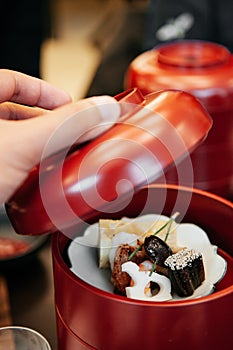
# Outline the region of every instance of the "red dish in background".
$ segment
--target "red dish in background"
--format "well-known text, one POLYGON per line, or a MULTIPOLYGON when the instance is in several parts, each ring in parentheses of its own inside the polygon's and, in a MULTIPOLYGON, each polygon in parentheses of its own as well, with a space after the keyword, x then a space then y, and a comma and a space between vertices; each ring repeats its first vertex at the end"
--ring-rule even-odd
POLYGON ((30 264, 31 260, 35 258, 37 253, 41 248, 48 240, 47 235, 39 236, 25 236, 16 234, 9 220, 3 207, 0 207, 0 270, 5 273, 6 272, 10 272, 17 269, 25 268, 28 263, 30 264))
MULTIPOLYGON (((170 88, 183 90, 191 93, 198 98, 208 111, 213 119, 213 126, 205 142, 193 152, 191 157, 194 169, 194 187, 206 190, 231 199, 233 198, 233 105, 233 55, 223 46, 213 43, 195 40, 184 40, 168 44, 164 44, 143 53, 134 59, 129 66, 125 78, 125 88, 139 88, 144 95, 157 91, 170 88)), ((167 173, 167 182, 177 183, 177 177, 176 172, 172 170, 167 173)), ((185 161, 178 168, 181 172, 184 171, 187 165, 185 161)), ((182 184, 191 185, 186 182, 182 184)))
POLYGON ((16 256, 21 255, 27 252, 30 248, 30 247, 29 243, 21 241, 16 239, 4 237, 0 237, 0 260, 2 259, 6 259, 11 258, 16 256))

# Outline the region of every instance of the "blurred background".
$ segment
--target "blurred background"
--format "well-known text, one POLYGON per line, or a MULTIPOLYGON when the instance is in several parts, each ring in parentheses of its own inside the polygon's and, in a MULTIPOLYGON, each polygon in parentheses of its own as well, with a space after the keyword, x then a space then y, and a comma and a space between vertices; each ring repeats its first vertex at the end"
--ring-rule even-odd
POLYGON ((147 0, 141 0, 129 1, 121 0, 54 0, 51 4, 52 8, 51 19, 51 36, 46 39, 42 45, 41 64, 41 74, 44 79, 52 83, 69 91, 75 101, 76 100, 88 95, 105 94, 113 95, 123 89, 123 76, 127 65, 141 50, 142 36, 144 32, 144 17, 147 10, 147 0))
POLYGON ((111 0, 20 0, 2 0, 0 6, 1 49, 0 60, 0 67, 18 70, 34 76, 38 76, 68 91, 75 100, 87 96, 99 94, 108 94, 113 95, 123 90, 123 84, 124 74, 130 62, 143 51, 150 49, 158 44, 178 39, 201 39, 213 41, 223 44, 232 51, 233 47, 232 24, 231 16, 233 9, 233 0, 179 0, 175 2, 171 0, 111 0))
POLYGON ((144 22, 143 17, 146 11, 147 5, 147 0, 136 0, 132 1, 122 0, 23 0, 19 2, 15 0, 8 1, 2 0, 0 6, 1 19, 0 24, 1 46, 0 67, 14 69, 31 75, 40 77, 68 91, 72 96, 74 100, 84 97, 88 94, 115 93, 118 89, 122 90, 121 79, 125 67, 138 52, 138 47, 141 43, 141 36, 144 31, 141 26, 144 22), (112 81, 103 83, 98 80, 91 86, 97 72, 104 60, 107 60, 106 75, 103 77, 112 81), (123 54, 119 61, 119 54, 123 54))

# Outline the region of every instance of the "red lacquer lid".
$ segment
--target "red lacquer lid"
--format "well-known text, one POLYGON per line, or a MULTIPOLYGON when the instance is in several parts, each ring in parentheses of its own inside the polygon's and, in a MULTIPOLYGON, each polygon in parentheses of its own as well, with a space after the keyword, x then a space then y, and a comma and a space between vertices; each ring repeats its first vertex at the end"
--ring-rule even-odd
POLYGON ((137 89, 123 92, 115 97, 121 107, 122 115, 120 121, 109 130, 94 140, 71 152, 64 159, 64 155, 50 158, 43 162, 31 172, 28 178, 6 205, 7 213, 13 226, 17 233, 33 235, 57 231, 69 235, 69 230, 83 221, 89 220, 98 212, 110 213, 118 211, 130 201, 134 192, 161 177, 168 168, 189 155, 189 153, 203 141, 211 127, 212 121, 207 112, 196 98, 188 93, 176 90, 165 90, 145 96, 137 89))
POLYGON ((177 43, 172 43, 168 45, 161 45, 158 49, 158 63, 164 65, 171 66, 179 68, 185 68, 202 69, 214 67, 221 66, 228 64, 231 57, 230 52, 225 47, 220 45, 207 42, 202 42, 193 40, 188 42, 186 41, 181 41, 177 43))

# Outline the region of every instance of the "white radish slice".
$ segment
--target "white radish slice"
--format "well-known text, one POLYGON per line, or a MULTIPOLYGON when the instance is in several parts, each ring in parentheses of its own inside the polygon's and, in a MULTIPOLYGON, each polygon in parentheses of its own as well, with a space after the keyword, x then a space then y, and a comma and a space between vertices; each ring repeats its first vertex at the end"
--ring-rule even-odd
POLYGON ((154 272, 146 271, 140 271, 139 266, 131 261, 122 264, 122 271, 128 273, 132 279, 134 284, 132 287, 126 287, 126 293, 127 297, 134 299, 152 301, 164 301, 172 299, 171 290, 171 284, 170 280, 166 277, 154 272), (153 296, 148 296, 146 293, 147 286, 150 281, 157 283, 159 286, 159 290, 157 294, 153 296))

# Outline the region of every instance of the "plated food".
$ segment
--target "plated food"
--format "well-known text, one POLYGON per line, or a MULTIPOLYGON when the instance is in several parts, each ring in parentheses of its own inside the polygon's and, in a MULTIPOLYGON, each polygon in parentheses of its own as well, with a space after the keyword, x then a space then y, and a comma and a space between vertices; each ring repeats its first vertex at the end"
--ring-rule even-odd
POLYGON ((82 237, 77 237, 69 246, 68 253, 72 267, 70 268, 76 275, 95 287, 135 299, 155 301, 170 301, 182 298, 196 298, 213 293, 215 284, 224 276, 226 270, 226 262, 217 252, 217 247, 211 244, 205 232, 199 227, 191 223, 183 223, 179 224, 175 221, 177 214, 170 217, 154 214, 148 214, 133 219, 125 218, 118 220, 100 220, 86 229, 82 237))

